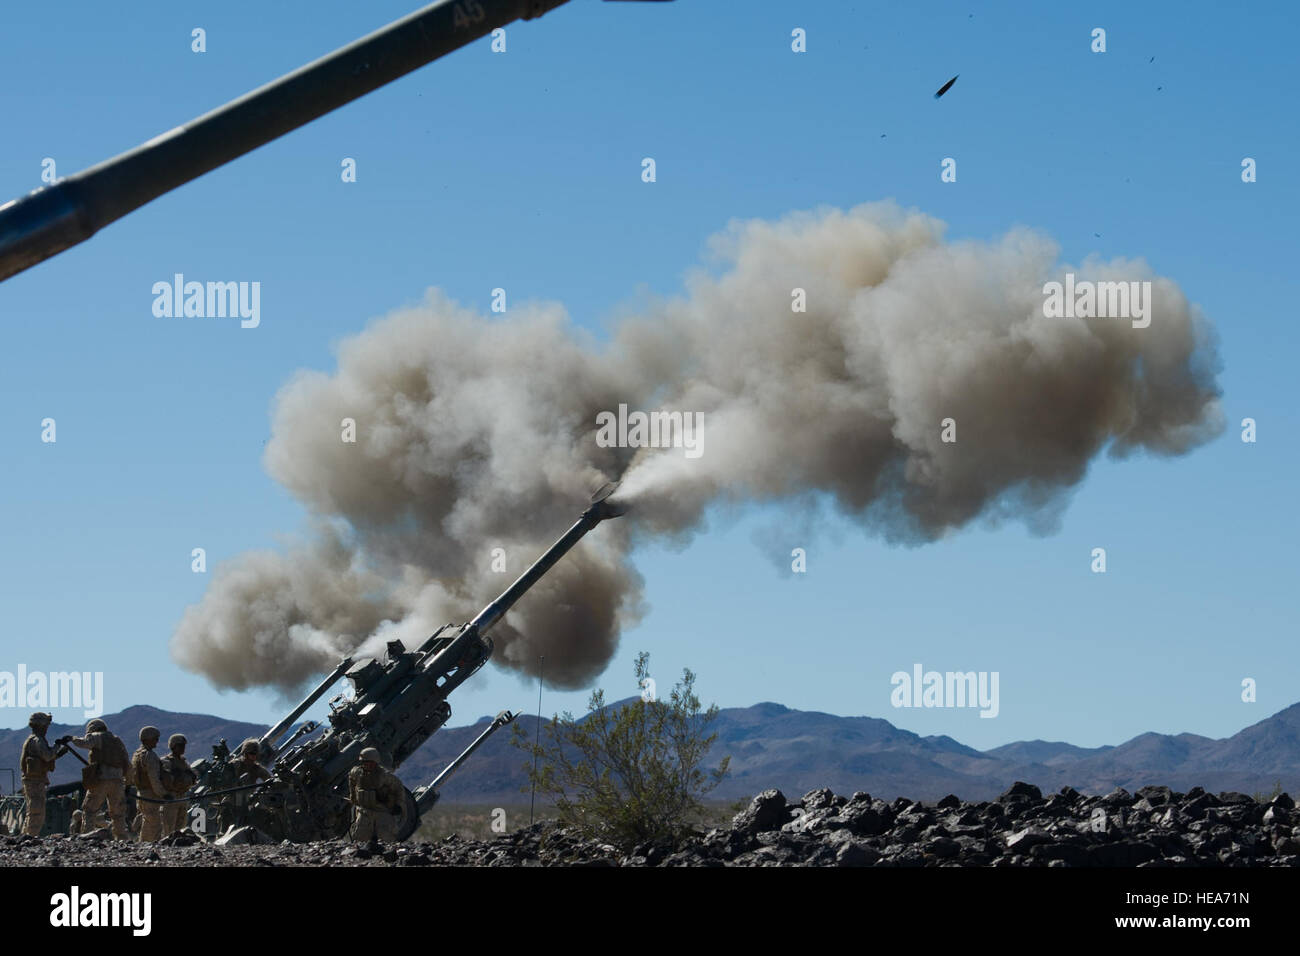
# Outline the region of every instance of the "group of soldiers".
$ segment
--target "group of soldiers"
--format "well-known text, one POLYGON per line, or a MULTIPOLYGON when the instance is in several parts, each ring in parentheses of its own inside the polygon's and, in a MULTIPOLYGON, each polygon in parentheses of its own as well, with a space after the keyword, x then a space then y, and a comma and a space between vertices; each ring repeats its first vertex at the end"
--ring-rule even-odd
POLYGON ((83 775, 84 797, 81 808, 73 814, 71 832, 75 834, 102 826, 100 814, 105 807, 115 839, 129 839, 126 812, 126 785, 137 788, 137 814, 129 832, 138 832, 141 841, 152 842, 186 826, 186 803, 183 798, 198 780, 184 755, 188 739, 179 733, 168 738, 169 753, 161 759, 155 751, 162 735, 156 727, 146 726, 139 732, 140 747, 129 757, 121 739, 110 731, 102 719, 92 719, 86 726, 84 736, 66 736, 51 744, 46 738, 53 715, 37 711, 30 716, 28 725, 31 731, 21 750, 21 770, 26 809, 25 833, 39 835, 44 825, 49 773, 55 769, 57 759, 74 746, 89 752, 83 775))
MULTIPOLYGON (((187 826, 187 795, 199 780, 184 755, 188 739, 180 733, 168 738, 169 753, 160 759, 155 750, 162 736, 157 728, 148 725, 139 732, 140 747, 129 758, 122 740, 110 731, 102 719, 93 719, 86 725, 84 737, 65 736, 50 744, 46 738, 53 715, 37 711, 28 719, 31 732, 22 749, 21 774, 27 812, 24 833, 39 836, 44 825, 48 776, 58 760, 71 746, 89 751, 82 777, 85 791, 81 809, 73 814, 71 834, 86 832, 104 825, 99 813, 106 806, 114 838, 130 839, 129 832, 138 833, 141 842, 154 842, 187 826), (128 831, 125 787, 135 786, 137 814, 128 831)), ((358 765, 348 773, 349 799, 354 813, 349 835, 354 841, 394 841, 405 802, 405 791, 399 779, 384 767, 378 749, 369 746, 360 753, 358 765)), ((260 762, 261 748, 258 739, 247 740, 239 747, 238 758, 230 764, 239 788, 273 779, 271 771, 260 762)))

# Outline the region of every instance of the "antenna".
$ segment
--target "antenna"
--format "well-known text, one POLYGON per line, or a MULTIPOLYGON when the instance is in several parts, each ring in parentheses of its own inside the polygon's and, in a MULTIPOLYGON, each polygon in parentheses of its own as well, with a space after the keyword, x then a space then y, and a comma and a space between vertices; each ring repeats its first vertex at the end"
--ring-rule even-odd
POLYGON ((533 772, 531 777, 532 791, 530 802, 530 827, 534 821, 535 797, 537 771, 538 743, 541 721, 542 687, 544 668, 544 656, 539 656, 539 699, 535 734, 533 772))

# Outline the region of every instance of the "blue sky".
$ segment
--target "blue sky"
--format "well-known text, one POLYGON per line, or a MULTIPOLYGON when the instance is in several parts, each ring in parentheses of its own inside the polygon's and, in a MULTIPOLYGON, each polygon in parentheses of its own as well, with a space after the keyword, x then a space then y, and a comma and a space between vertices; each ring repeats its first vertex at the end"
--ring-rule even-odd
MULTIPOLYGON (((297 369, 333 369, 333 345, 435 286, 487 313, 491 288, 506 287, 511 301, 561 301, 575 323, 599 333, 643 295, 673 295, 727 221, 890 198, 948 222, 950 238, 993 238, 1020 224, 1051 234, 1072 263, 1089 255, 1141 257, 1179 283, 1219 330, 1227 432, 1183 459, 1097 460, 1052 536, 978 525, 921 549, 893 548, 832 517, 809 542, 809 573, 791 576, 760 545, 763 530, 789 520, 778 508, 717 514, 686 549, 644 548, 637 557, 651 608, 599 682, 614 699, 631 693, 634 654, 647 649, 661 688, 690 666, 703 698, 734 707, 771 699, 801 709, 883 717, 918 733, 944 733, 981 749, 1025 737, 1114 744, 1146 730, 1226 736, 1300 699, 1294 604, 1296 430, 1294 301, 1297 133, 1289 73, 1298 14, 1286 3, 1238 12, 1205 4, 984 4, 604 3, 575 0, 538 21, 510 26, 504 55, 480 41, 150 204, 75 249, 0 285, 0 434, 4 451, 0 505, 0 670, 103 670, 109 712, 136 703, 271 722, 283 707, 273 692, 222 693, 170 662, 170 632, 211 578, 190 573, 190 549, 206 547, 210 564, 303 530, 307 515, 261 466, 273 396, 297 369), (176 273, 262 282, 262 324, 154 318, 150 287, 176 273), (919 662, 932 669, 1000 672, 1000 715, 990 721, 971 710, 891 708, 889 675, 919 662), (1109 572, 1090 574, 1090 549, 1107 548, 1109 572), (940 183, 939 161, 958 158, 958 183, 940 183), (340 182, 341 158, 357 159, 358 183, 340 182), (1257 419, 1259 442, 1241 443, 1239 421, 1257 419), (641 157, 656 158, 658 182, 640 182, 641 157), (1241 183, 1240 161, 1256 158, 1259 182, 1241 183), (39 441, 44 417, 58 420, 57 444, 39 441), (1107 53, 1090 52, 1092 28, 1107 29, 1107 53), (807 30, 807 53, 790 52, 792 28, 807 30), (1258 680, 1258 702, 1240 700, 1245 677, 1258 680), (956 72, 959 82, 937 103, 931 94, 956 72)), ((37 187, 44 157, 65 176, 146 140, 410 11, 409 1, 231 3, 88 5, 57 20, 30 4, 1 7, 0 201, 37 187), (193 27, 207 30, 207 53, 190 52, 193 27)), ((537 686, 487 670, 453 697, 454 725, 506 707, 533 709, 537 686)), ((546 693, 545 710, 582 709, 587 693, 546 693)), ((27 709, 0 709, 3 726, 23 725, 27 709)))

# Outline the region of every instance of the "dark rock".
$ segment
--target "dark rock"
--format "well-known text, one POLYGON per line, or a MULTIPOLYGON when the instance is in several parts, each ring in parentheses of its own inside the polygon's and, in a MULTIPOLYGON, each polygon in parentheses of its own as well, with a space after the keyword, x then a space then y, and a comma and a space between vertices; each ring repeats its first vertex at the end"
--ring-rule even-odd
POLYGON ((838 820, 843 822, 845 827, 860 836, 874 836, 885 832, 888 828, 889 822, 870 805, 865 805, 856 801, 852 801, 839 811, 838 820))
POLYGON ((1047 816, 1060 817, 1071 815, 1073 811, 1073 803, 1059 795, 1052 795, 1039 810, 1040 813, 1047 816))
POLYGON ((1289 810, 1283 807, 1276 805, 1270 805, 1263 814, 1261 822, 1266 826, 1290 826, 1292 816, 1289 810))
POLYGON ((1173 801, 1173 793, 1169 787, 1163 786, 1145 786, 1136 790, 1136 796, 1145 800, 1154 808, 1173 801))
POLYGON ((1279 855, 1293 855, 1300 854, 1300 841, 1291 836, 1277 836, 1273 842, 1273 850, 1279 855))
POLYGON ((946 859, 956 857, 961 851, 961 845, 955 840, 945 836, 936 836, 922 844, 922 850, 926 854, 946 859))
POLYGON ((787 804, 784 796, 779 790, 769 789, 755 796, 747 809, 736 815, 732 824, 733 829, 751 835, 780 828, 787 819, 787 804))
POLYGON ((1250 796, 1243 793, 1231 791, 1219 793, 1218 798, 1221 805, 1255 805, 1256 801, 1250 796))
POLYGON ((1002 803, 1019 799, 1031 799, 1037 801, 1042 799, 1041 790, 1036 786, 1020 781, 1015 781, 1011 787, 999 796, 998 801, 1002 803))
POLYGON ((826 805, 805 813, 795 818, 781 827, 782 832, 800 834, 798 833, 818 834, 839 829, 849 828, 849 822, 841 817, 839 810, 834 805, 826 805))
POLYGON ((939 801, 937 806, 942 809, 946 809, 960 807, 962 802, 958 797, 952 794, 948 794, 939 801))
POLYGON ((799 803, 807 811, 840 806, 847 802, 844 798, 836 796, 832 790, 823 788, 808 792, 799 803))
POLYGON ((1043 830, 1034 828, 1026 828, 1008 836, 1005 841, 1008 850, 1020 853, 1027 853, 1032 846, 1050 843, 1054 841, 1053 837, 1043 830))
POLYGON ((1075 845, 1055 843, 1033 845, 1029 851, 1031 860, 1074 867, 1085 866, 1090 862, 1087 848, 1075 845))
POLYGON ((906 846, 915 843, 919 838, 921 830, 915 826, 903 826, 894 830, 891 835, 893 843, 900 846, 906 846))
POLYGON ((880 859, 881 854, 861 840, 852 839, 841 842, 835 856, 836 866, 849 867, 872 866, 880 859))
POLYGON ((1128 807, 1134 802, 1133 797, 1129 792, 1120 787, 1117 787, 1101 798, 1101 804, 1109 808, 1128 807))

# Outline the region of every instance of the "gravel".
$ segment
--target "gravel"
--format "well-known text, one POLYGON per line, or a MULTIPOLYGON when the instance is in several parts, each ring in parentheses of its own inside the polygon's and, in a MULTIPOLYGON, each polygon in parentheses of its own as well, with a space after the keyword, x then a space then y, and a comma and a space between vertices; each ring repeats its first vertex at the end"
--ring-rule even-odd
POLYGON ((451 837, 439 842, 367 846, 336 840, 309 844, 273 843, 215 845, 185 831, 154 845, 108 841, 106 831, 80 837, 0 837, 0 866, 507 866, 1067 866, 1295 866, 1300 864, 1300 813, 1285 793, 1263 804, 1242 793, 1210 794, 1197 787, 1183 794, 1164 787, 1144 787, 1131 794, 1121 788, 1103 796, 1085 796, 1068 787, 1045 798, 1035 786, 1018 782, 993 802, 966 803, 951 795, 931 805, 903 798, 887 803, 860 791, 847 798, 822 788, 792 803, 777 789, 759 793, 728 827, 698 833, 678 846, 643 844, 626 851, 545 822, 484 842, 451 837))

